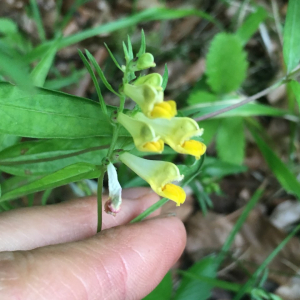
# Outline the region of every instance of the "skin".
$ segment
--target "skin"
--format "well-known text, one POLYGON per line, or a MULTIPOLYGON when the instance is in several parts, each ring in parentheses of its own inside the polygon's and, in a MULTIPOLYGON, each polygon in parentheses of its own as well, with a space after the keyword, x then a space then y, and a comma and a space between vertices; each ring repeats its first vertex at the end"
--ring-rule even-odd
POLYGON ((96 234, 97 220, 96 211, 96 198, 78 199, 55 205, 18 209, 0 214, 0 299, 21 300, 102 300, 135 300, 140 300, 153 290, 180 256, 185 246, 186 236, 184 227, 179 219, 169 216, 157 216, 159 212, 155 212, 151 217, 142 222, 134 224, 127 224, 132 219, 158 200, 158 196, 146 188, 124 190, 122 209, 116 217, 103 213, 103 232, 96 234))

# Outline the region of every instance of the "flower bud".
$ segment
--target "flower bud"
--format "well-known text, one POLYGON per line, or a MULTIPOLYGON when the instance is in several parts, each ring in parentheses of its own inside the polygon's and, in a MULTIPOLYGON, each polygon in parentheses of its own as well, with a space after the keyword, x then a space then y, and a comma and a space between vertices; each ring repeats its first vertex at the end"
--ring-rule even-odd
POLYGON ((152 54, 150 53, 143 53, 138 59, 136 63, 136 70, 138 71, 150 68, 150 67, 154 67, 157 65, 154 62, 154 58, 152 54))

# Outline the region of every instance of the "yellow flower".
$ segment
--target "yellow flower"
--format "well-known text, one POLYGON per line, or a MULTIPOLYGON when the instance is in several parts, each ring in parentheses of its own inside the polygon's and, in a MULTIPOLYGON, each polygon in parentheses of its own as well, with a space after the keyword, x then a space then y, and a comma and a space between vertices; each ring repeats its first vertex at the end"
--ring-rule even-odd
POLYGON ((196 136, 201 136, 203 133, 203 129, 200 129, 197 123, 193 119, 185 117, 176 117, 169 120, 161 118, 153 119, 146 118, 142 113, 138 113, 135 115, 135 119, 143 122, 153 129, 156 135, 160 136, 160 138, 178 153, 193 155, 197 160, 205 153, 206 149, 205 144, 195 140, 191 140, 191 137, 196 136))
POLYGON ((120 112, 117 119, 120 124, 122 124, 126 128, 133 138, 136 147, 139 151, 148 152, 152 152, 161 153, 164 148, 164 142, 160 138, 160 137, 156 135, 152 127, 150 127, 147 123, 128 116, 120 112))
POLYGON ((180 204, 184 203, 186 196, 184 190, 180 187, 171 183, 171 182, 175 181, 179 181, 183 179, 183 175, 180 175, 180 171, 175 164, 169 162, 148 160, 135 156, 127 152, 120 155, 120 160, 142 178, 147 181, 153 190, 159 195, 167 198, 175 202, 178 207, 180 204))
POLYGON ((167 101, 163 101, 164 94, 161 86, 162 82, 162 77, 158 73, 154 73, 139 78, 132 84, 124 84, 124 94, 129 97, 139 105, 143 113, 149 118, 167 118, 169 119, 173 117, 177 114, 176 103, 172 100, 167 101))

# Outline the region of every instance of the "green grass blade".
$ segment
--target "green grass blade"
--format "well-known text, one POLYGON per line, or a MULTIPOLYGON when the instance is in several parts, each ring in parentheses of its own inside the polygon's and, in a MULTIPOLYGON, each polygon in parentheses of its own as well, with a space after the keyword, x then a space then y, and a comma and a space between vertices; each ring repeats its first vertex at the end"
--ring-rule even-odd
POLYGON ((264 21, 266 19, 267 15, 267 14, 266 10, 262 7, 257 7, 257 10, 249 16, 239 29, 237 30, 236 34, 240 39, 241 40, 243 45, 245 45, 249 40, 254 33, 258 30, 260 23, 264 21))
POLYGON ((264 191, 264 189, 260 188, 258 188, 253 195, 249 201, 246 206, 232 230, 226 240, 217 259, 218 264, 219 266, 222 262, 226 254, 229 251, 232 244, 236 235, 240 230, 247 218, 252 209, 254 208, 258 201, 261 197, 264 191))
POLYGON ((298 225, 282 242, 278 245, 266 259, 254 273, 244 286, 242 287, 234 298, 233 300, 240 300, 243 296, 249 289, 254 283, 254 282, 261 273, 268 265, 278 254, 285 246, 295 234, 299 232, 300 228, 300 225, 298 225))
POLYGON ((284 60, 287 67, 287 73, 289 73, 296 67, 299 62, 300 58, 300 42, 299 44, 300 36, 300 0, 289 0, 288 7, 285 24, 284 29, 284 34, 283 38, 284 38, 283 50, 284 60))
MULTIPOLYGON (((222 28, 214 18, 208 14, 202 11, 198 10, 191 9, 181 10, 183 9, 177 10, 157 7, 145 10, 141 12, 119 20, 105 24, 101 24, 100 26, 83 31, 67 37, 64 37, 61 41, 59 45, 59 49, 61 49, 79 42, 91 37, 104 33, 109 33, 132 26, 142 22, 161 20, 176 19, 191 16, 197 16, 201 18, 205 19, 215 24, 219 27, 222 28)), ((49 43, 44 43, 36 48, 30 53, 26 56, 25 61, 32 61, 38 58, 43 55, 47 50, 49 46, 49 43)))
POLYGON ((46 36, 44 28, 40 14, 37 2, 37 0, 30 0, 30 4, 34 18, 36 23, 39 36, 42 42, 46 40, 46 36))
POLYGON ((269 167, 276 177, 284 189, 288 192, 294 194, 300 201, 300 183, 287 167, 275 153, 252 128, 248 127, 250 129, 251 133, 255 140, 267 163, 269 167))
POLYGON ((54 44, 49 50, 46 54, 36 66, 32 71, 30 75, 32 81, 35 86, 39 87, 43 87, 48 74, 52 65, 55 56, 57 51, 57 42, 54 43, 54 44))

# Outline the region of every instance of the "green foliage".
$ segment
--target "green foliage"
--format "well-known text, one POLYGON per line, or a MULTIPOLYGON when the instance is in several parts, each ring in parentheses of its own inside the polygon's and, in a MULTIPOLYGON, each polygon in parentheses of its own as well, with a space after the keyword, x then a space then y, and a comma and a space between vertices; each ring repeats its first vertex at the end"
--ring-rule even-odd
POLYGON ((297 0, 289 0, 287 14, 284 29, 284 40, 283 51, 284 59, 287 69, 288 74, 296 67, 299 62, 300 58, 300 42, 299 44, 300 36, 300 2, 297 0))
POLYGON ((4 133, 19 136, 41 138, 79 138, 97 136, 110 136, 112 132, 112 128, 107 116, 102 113, 99 105, 93 101, 58 92, 50 91, 43 89, 36 89, 32 94, 26 93, 17 87, 6 83, 0 83, 0 131, 4 133))
POLYGON ((215 36, 210 46, 207 56, 207 68, 206 72, 208 79, 207 81, 213 91, 217 93, 227 93, 234 91, 240 87, 246 77, 247 66, 248 66, 246 59, 246 53, 243 51, 242 44, 237 36, 225 33, 220 33, 215 36))
POLYGON ((294 80, 293 80, 289 82, 289 86, 290 86, 294 94, 296 99, 300 109, 300 83, 294 80))
POLYGON ((17 25, 10 19, 8 18, 0 18, 0 33, 4 34, 5 35, 17 33, 18 31, 17 25))
POLYGON ((28 181, 25 180, 21 181, 20 186, 12 190, 8 180, 2 186, 2 195, 0 199, 0 202, 7 200, 13 199, 21 196, 40 191, 64 185, 69 183, 78 181, 82 179, 86 179, 99 177, 101 171, 94 165, 86 163, 76 163, 60 170, 56 172, 45 176, 41 178, 36 177, 32 176, 28 181))
POLYGON ((238 117, 233 118, 226 118, 220 123, 218 133, 217 132, 216 144, 218 155, 222 160, 226 162, 230 162, 234 164, 240 164, 244 161, 245 145, 245 136, 244 132, 243 119, 238 117))
POLYGON ((218 97, 214 94, 204 90, 196 90, 189 95, 188 102, 189 105, 193 105, 201 103, 210 103, 210 107, 211 106, 211 102, 213 102, 217 101, 218 97))
POLYGON ((256 11, 251 14, 237 31, 236 34, 240 39, 243 45, 245 45, 252 36, 258 29, 260 24, 266 19, 267 15, 267 14, 266 10, 262 7, 258 6, 256 10, 256 11))
POLYGON ((142 299, 145 300, 159 300, 157 299, 170 300, 171 299, 172 289, 172 279, 171 274, 169 271, 157 287, 148 295, 144 298, 142 299))
POLYGON ((41 60, 32 71, 30 75, 33 85, 34 85, 38 87, 43 87, 48 74, 51 67, 53 63, 53 61, 57 51, 57 41, 56 43, 55 41, 53 45, 41 60))
MULTIPOLYGON (((196 279, 191 278, 186 276, 184 276, 176 293, 174 300, 183 300, 187 299, 192 300, 199 300, 197 299, 205 300, 209 298, 211 294, 211 287, 204 282, 200 282, 196 279)), ((215 256, 210 256, 212 257, 207 257, 194 264, 190 269, 188 269, 186 273, 190 274, 195 275, 205 276, 211 278, 216 278, 216 270, 215 256)))
POLYGON ((168 82, 168 78, 169 74, 168 73, 168 68, 166 63, 165 65, 164 72, 162 77, 163 77, 162 87, 164 91, 165 90, 168 82))
POLYGON ((268 144, 264 142, 262 138, 252 129, 251 132, 253 136, 269 167, 283 187, 286 191, 291 193, 295 195, 300 200, 300 183, 287 167, 268 145, 268 144))

